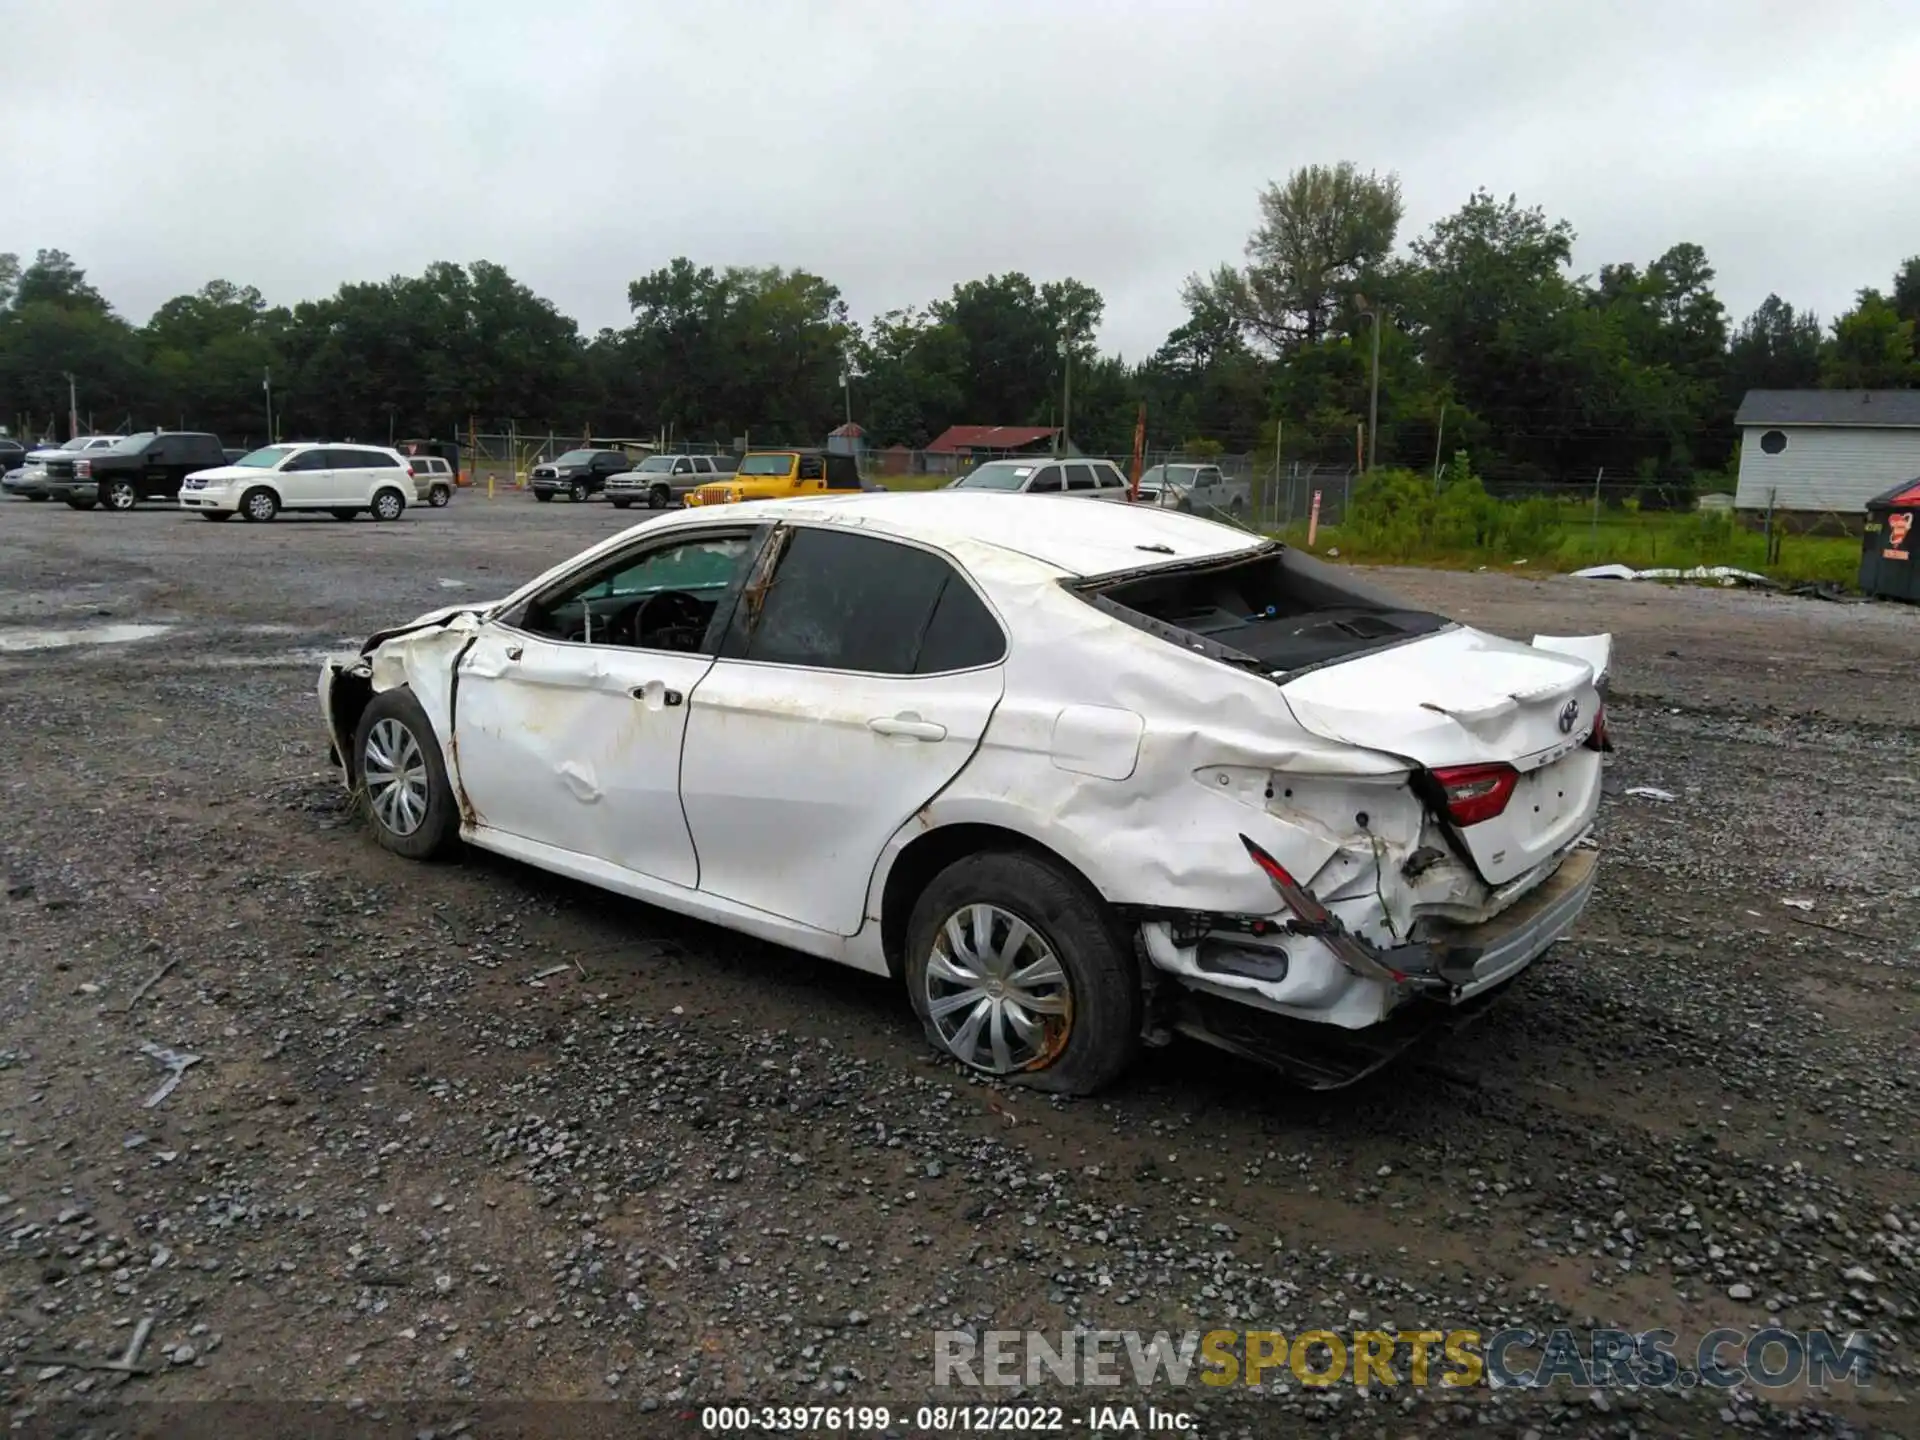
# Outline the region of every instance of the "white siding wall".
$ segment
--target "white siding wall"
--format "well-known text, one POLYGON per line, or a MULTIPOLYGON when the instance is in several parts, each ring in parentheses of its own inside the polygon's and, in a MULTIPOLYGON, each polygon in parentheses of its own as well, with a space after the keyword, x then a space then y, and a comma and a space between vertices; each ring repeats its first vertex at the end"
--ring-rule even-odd
POLYGON ((1862 513, 1866 501, 1904 479, 1920 477, 1920 428, 1749 426, 1743 429, 1736 497, 1737 508, 1765 511, 1772 490, 1775 508, 1790 511, 1829 511, 1841 514, 1862 513), (1769 455, 1761 448, 1760 438, 1768 429, 1780 429, 1789 440, 1781 454, 1769 455))

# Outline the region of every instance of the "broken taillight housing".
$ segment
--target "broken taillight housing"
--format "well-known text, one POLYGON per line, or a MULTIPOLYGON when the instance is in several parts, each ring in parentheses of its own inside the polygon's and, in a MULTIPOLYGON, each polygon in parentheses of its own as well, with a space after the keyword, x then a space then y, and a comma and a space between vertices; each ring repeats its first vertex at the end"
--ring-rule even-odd
POLYGON ((1604 703, 1596 713, 1593 726, 1584 744, 1586 748, 1598 752, 1609 752, 1613 749, 1608 731, 1604 703))
POLYGON ((1520 775, 1511 765, 1497 763, 1440 768, 1432 772, 1444 795, 1449 816, 1457 826, 1468 827, 1496 817, 1503 812, 1512 796, 1520 775))

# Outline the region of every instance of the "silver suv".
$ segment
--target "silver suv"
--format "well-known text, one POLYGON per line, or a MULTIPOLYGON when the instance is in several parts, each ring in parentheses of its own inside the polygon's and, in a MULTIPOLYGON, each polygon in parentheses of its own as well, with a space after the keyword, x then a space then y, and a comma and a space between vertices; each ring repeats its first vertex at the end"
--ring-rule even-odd
POLYGON ((945 488, 961 490, 1035 494, 1060 494, 1125 504, 1129 499, 1129 484, 1116 465, 1107 460, 1070 457, 1058 460, 1045 457, 1021 457, 985 461, 963 474, 945 488))
POLYGON ((733 472, 731 467, 713 457, 663 454, 656 454, 644 459, 633 470, 610 477, 606 486, 606 494, 613 507, 624 509, 642 501, 654 509, 663 509, 684 498, 687 493, 733 472))

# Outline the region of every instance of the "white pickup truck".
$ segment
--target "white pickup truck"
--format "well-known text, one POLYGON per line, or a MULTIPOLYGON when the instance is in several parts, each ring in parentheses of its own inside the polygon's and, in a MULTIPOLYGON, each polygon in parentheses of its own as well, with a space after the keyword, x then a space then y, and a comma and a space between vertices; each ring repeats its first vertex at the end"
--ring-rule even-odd
POLYGON ((1153 466, 1142 473, 1137 503, 1156 505, 1213 518, 1243 518, 1251 506, 1251 486, 1249 481, 1227 479, 1218 466, 1201 463, 1172 463, 1153 466))

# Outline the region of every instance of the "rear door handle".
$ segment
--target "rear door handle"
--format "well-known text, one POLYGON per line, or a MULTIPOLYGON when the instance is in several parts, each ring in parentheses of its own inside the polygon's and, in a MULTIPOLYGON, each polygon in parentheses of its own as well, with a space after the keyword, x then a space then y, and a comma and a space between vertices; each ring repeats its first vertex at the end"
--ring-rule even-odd
POLYGON ((922 720, 917 716, 908 714, 892 717, 876 717, 868 721, 869 728, 877 734, 934 742, 944 740, 948 734, 946 726, 922 720))
POLYGON ((666 707, 676 707, 682 705, 684 698, 683 693, 675 689, 661 687, 657 681, 633 687, 629 694, 636 700, 645 703, 662 705, 666 707))

